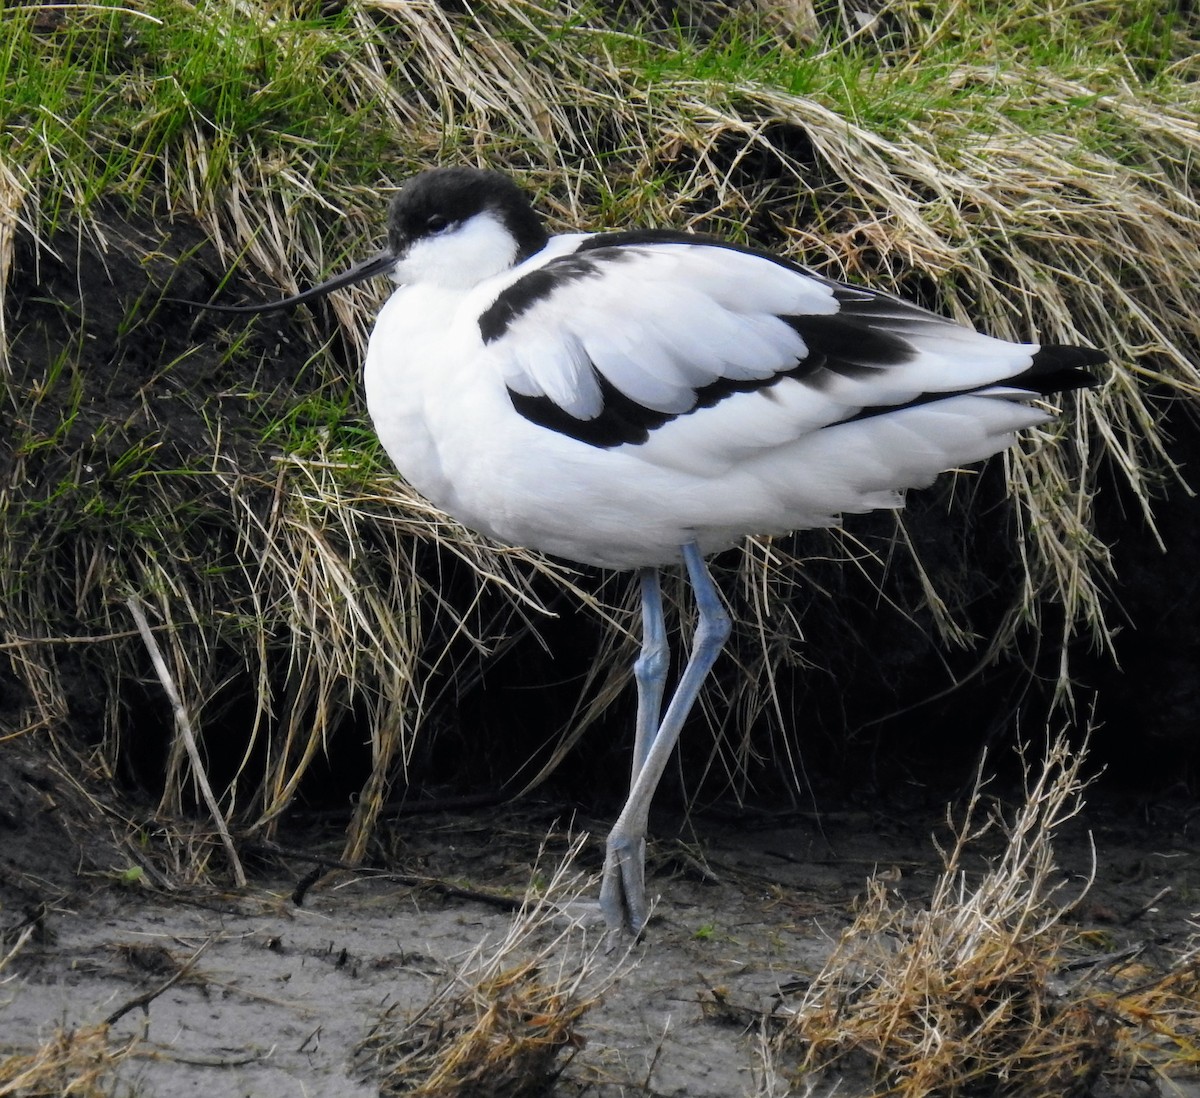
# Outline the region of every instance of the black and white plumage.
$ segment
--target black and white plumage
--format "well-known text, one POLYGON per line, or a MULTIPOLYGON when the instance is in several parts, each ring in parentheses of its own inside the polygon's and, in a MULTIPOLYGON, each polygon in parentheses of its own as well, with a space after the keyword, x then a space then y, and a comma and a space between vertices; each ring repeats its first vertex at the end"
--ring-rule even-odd
POLYGON ((630 796, 610 838, 600 904, 610 924, 639 931, 648 914, 642 862, 649 804, 682 725, 730 627, 702 558, 752 535, 832 525, 842 513, 902 507, 904 490, 929 484, 941 471, 985 458, 1011 444, 1016 431, 1049 420, 1037 397, 1095 383, 1087 369, 1105 358, 1089 348, 1011 343, 980 334, 891 295, 841 284, 774 255, 716 240, 668 231, 548 235, 522 192, 503 174, 455 167, 423 172, 404 185, 391 204, 385 252, 280 306, 311 298, 372 275, 387 274, 400 285, 378 314, 365 363, 365 392, 376 431, 402 474, 431 501, 467 526, 498 540, 605 567, 641 570, 645 640, 637 665, 638 725, 630 796), (668 664, 657 569, 683 559, 696 592, 699 616, 693 651, 665 716, 660 716, 668 664))

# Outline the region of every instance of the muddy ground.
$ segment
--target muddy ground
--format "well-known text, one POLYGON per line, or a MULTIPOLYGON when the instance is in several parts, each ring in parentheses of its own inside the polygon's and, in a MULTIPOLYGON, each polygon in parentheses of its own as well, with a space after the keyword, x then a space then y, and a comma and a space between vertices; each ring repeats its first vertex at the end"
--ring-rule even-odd
MULTIPOLYGON (((290 859, 251 859, 254 880, 245 890, 179 889, 172 894, 129 872, 129 852, 99 843, 81 851, 56 821, 63 788, 51 769, 29 763, 4 774, 0 893, 2 924, 8 931, 32 920, 36 928, 0 985, 0 1044, 6 1054, 31 1048, 56 1030, 94 1024, 152 993, 111 1024, 111 1039, 139 1036, 135 1051, 118 1066, 116 1094, 214 1097, 377 1094, 369 1062, 353 1052, 388 1006, 401 1015, 420 1007, 479 942, 503 937, 513 912, 461 894, 471 889, 520 891, 566 852, 570 827, 603 835, 604 821, 570 817, 564 806, 536 803, 398 819, 389 826, 397 876, 375 871, 334 875, 308 889, 298 907, 295 893, 313 866, 303 859, 333 846, 311 835, 290 859), (537 847, 545 840, 548 860, 535 869, 537 847)), ((851 914, 868 874, 881 871, 911 901, 927 896, 940 864, 930 836, 946 833, 941 811, 933 803, 822 807, 820 814, 747 812, 735 816, 656 820, 650 872, 660 903, 642 942, 628 956, 599 954, 595 978, 622 962, 625 971, 577 1026, 579 1045, 550 1092, 557 1095, 681 1095, 718 1098, 765 1093, 757 1017, 787 1010, 798 982, 816 971, 851 914)), ((1149 804, 1093 788, 1085 812, 1055 846, 1068 887, 1079 888, 1092 868, 1090 834, 1098 851, 1097 879, 1075 916, 1102 950, 1144 944, 1144 960, 1163 963, 1189 938, 1200 899, 1200 820, 1187 802, 1149 804)), ((1108 1079, 1096 1095, 1200 1094, 1197 1080, 1108 1079)), ((866 1092, 866 1078, 830 1079, 791 1092, 848 1096, 866 1092)), ((578 865, 589 872, 599 867, 599 838, 587 845, 578 865)))

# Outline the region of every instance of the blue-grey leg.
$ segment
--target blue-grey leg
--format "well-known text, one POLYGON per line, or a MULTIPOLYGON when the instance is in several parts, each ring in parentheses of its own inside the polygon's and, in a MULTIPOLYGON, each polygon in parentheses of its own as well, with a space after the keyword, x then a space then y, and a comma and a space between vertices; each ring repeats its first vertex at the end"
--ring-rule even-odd
POLYGON ((641 651, 633 667, 637 688, 637 724, 631 771, 630 787, 635 783, 659 728, 661 717, 662 703, 669 667, 669 648, 667 643, 659 572, 657 568, 645 568, 640 571, 643 634, 641 651))
MULTIPOLYGON (((645 751, 645 758, 634 777, 626 803, 608 838, 599 905, 610 927, 638 933, 646 922, 648 911, 644 879, 645 842, 650 805, 671 753, 705 679, 729 635, 731 622, 697 546, 690 542, 682 547, 682 555, 696 599, 698 618, 689 659, 660 726, 645 751)), ((646 589, 643 578, 643 604, 645 609, 646 589)))

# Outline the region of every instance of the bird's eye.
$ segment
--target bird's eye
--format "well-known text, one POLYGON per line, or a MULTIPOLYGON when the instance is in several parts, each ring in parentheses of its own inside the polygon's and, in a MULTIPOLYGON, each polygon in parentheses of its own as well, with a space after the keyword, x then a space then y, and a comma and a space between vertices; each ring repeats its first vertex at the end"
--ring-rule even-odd
POLYGON ((431 234, 437 234, 443 232, 449 227, 450 223, 449 219, 442 215, 438 214, 434 214, 427 219, 425 229, 431 234))

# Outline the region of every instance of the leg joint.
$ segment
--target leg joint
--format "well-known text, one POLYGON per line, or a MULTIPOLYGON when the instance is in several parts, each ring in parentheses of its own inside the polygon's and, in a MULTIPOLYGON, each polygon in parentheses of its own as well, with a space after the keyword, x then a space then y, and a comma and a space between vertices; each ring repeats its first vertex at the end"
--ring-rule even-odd
POLYGON ((638 682, 648 686, 666 677, 669 666, 669 647, 663 638, 654 643, 647 643, 634 663, 633 669, 638 682))
POLYGON ((732 629, 732 624, 730 616, 723 606, 705 607, 697 622, 696 637, 699 643, 721 647, 727 641, 732 629))

